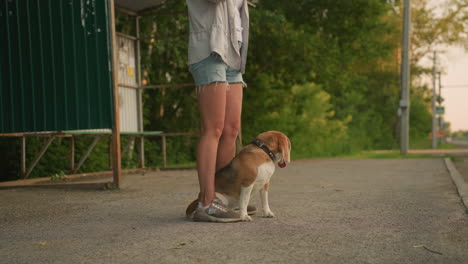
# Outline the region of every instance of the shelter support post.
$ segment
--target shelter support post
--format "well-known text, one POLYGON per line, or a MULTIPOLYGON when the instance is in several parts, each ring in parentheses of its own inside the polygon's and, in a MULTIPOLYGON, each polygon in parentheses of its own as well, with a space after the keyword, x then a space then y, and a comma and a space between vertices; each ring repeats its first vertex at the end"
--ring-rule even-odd
POLYGON ((162 146, 163 162, 163 168, 166 168, 167 166, 166 145, 166 137, 164 134, 162 137, 162 146))
POLYGON ((116 188, 121 188, 121 163, 120 140, 120 125, 119 102, 118 72, 117 49, 117 45, 115 23, 115 7, 114 0, 109 1, 110 15, 111 34, 112 50, 112 55, 113 83, 113 102, 114 122, 112 130, 112 155, 113 183, 116 188))
POLYGON ((25 178, 26 168, 26 137, 24 136, 22 136, 22 140, 21 157, 21 173, 20 177, 23 178, 25 178))
POLYGON ((140 136, 139 145, 139 167, 141 168, 145 168, 145 163, 144 146, 144 136, 140 136))
POLYGON ((142 136, 139 141, 139 168, 145 168, 145 164, 144 147, 144 137, 142 136))
POLYGON ((112 138, 111 136, 108 140, 108 166, 111 170, 112 168, 112 138))
POLYGON ((75 137, 72 135, 70 139, 70 172, 74 172, 75 170, 75 137))
MULTIPOLYGON (((141 64, 141 53, 140 44, 141 46, 140 37, 140 27, 139 23, 140 21, 140 17, 136 15, 135 21, 136 43, 136 59, 137 83, 138 87, 137 94, 138 119, 138 131, 142 134, 144 130, 143 123, 143 100, 142 102, 143 89, 141 81, 142 77, 141 64)), ((139 141, 139 168, 145 168, 144 147, 144 137, 142 136, 139 141)))

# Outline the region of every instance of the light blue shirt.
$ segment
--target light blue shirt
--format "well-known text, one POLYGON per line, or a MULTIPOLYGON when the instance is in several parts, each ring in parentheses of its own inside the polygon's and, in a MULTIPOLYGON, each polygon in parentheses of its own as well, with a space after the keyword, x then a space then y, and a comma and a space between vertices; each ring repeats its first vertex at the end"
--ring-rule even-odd
POLYGON ((249 31, 249 18, 247 1, 244 0, 240 13, 242 32, 242 48, 239 52, 238 38, 236 33, 235 16, 235 8, 237 8, 234 0, 186 0, 188 8, 190 29, 188 53, 188 64, 193 64, 202 60, 209 56, 213 52, 218 53, 225 63, 230 67, 244 73, 245 69, 247 55, 249 31))

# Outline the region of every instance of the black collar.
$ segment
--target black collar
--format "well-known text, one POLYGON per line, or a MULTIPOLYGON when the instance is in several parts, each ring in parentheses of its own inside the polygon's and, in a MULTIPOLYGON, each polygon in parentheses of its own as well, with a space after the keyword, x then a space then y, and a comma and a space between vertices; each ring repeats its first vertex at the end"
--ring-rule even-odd
POLYGON ((262 141, 257 138, 256 138, 250 143, 257 146, 262 149, 265 153, 269 155, 273 162, 275 161, 275 156, 262 141))

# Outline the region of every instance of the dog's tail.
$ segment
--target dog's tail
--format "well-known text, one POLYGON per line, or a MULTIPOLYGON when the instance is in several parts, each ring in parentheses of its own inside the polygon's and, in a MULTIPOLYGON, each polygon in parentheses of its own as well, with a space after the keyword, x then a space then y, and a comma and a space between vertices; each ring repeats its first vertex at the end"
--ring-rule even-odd
POLYGON ((187 218, 191 218, 193 215, 193 214, 197 208, 198 206, 198 199, 196 199, 192 201, 188 206, 186 210, 186 216, 187 218))

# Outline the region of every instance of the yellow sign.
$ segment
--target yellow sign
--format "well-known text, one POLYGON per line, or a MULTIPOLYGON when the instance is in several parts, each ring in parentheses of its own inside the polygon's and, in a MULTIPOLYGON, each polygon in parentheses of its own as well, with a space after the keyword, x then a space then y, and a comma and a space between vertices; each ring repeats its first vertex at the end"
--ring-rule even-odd
POLYGON ((130 66, 127 66, 127 75, 130 77, 134 77, 134 68, 130 66))

